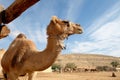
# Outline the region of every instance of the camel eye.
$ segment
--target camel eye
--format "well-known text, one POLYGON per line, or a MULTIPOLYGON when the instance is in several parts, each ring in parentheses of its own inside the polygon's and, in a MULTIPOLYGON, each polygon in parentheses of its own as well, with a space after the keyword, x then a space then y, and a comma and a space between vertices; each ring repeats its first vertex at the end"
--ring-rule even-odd
POLYGON ((80 26, 80 24, 76 24, 76 26, 80 26))
POLYGON ((63 23, 68 27, 70 26, 69 23, 69 21, 65 21, 64 19, 63 23))
POLYGON ((65 24, 67 25, 68 28, 69 26, 69 24, 65 24))
POLYGON ((64 21, 66 20, 62 21, 67 24, 68 23, 70 22, 68 21, 64 21))

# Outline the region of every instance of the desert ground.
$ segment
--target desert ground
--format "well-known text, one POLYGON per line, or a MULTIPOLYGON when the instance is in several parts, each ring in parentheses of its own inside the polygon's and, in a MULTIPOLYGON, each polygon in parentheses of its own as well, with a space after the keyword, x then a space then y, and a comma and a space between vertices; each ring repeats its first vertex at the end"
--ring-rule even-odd
MULTIPOLYGON (((112 72, 82 72, 78 73, 38 73, 37 75, 37 79, 34 80, 120 80, 120 72, 115 72, 115 73, 117 77, 110 77, 112 76, 112 72)), ((23 79, 22 77, 21 80, 25 80, 25 78, 23 79)))
MULTIPOLYGON (((120 72, 115 72, 115 73, 117 77, 110 77, 112 76, 112 72, 87 72, 73 73, 45 73, 41 72, 43 73, 38 73, 35 80, 120 80, 120 72)), ((20 77, 20 80, 26 80, 27 77, 20 77)), ((2 76, 0 76, 0 80, 3 80, 2 76)))
MULTIPOLYGON (((43 72, 39 72, 34 80, 120 80, 120 72, 115 72, 115 73, 117 77, 110 77, 112 76, 112 72, 86 72, 70 73, 59 73, 51 72, 51 68, 50 67, 50 72, 48 73, 43 72)), ((78 66, 82 66, 83 67, 88 66, 92 66, 94 62, 94 65, 98 66, 102 65, 103 66, 107 66, 105 65, 109 66, 111 61, 118 60, 119 63, 120 59, 115 57, 106 56, 98 55, 85 55, 81 54, 77 55, 70 54, 72 55, 67 55, 61 56, 58 58, 58 62, 56 63, 60 62, 63 63, 64 66, 67 62, 68 64, 70 59, 70 62, 72 62, 76 64, 78 64, 78 66)), ((20 77, 20 80, 27 80, 26 78, 28 77, 20 77)), ((3 77, 1 73, 0 76, 0 80, 3 80, 3 77)))

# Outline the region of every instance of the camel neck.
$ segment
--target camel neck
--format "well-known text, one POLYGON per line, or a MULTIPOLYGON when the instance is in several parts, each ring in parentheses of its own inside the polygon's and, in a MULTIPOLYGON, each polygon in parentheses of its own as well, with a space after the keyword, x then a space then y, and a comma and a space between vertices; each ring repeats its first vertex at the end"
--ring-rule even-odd
MULTIPOLYGON (((43 63, 44 67, 43 66, 41 67, 40 65, 39 70, 43 70, 47 68, 53 64, 57 57, 60 53, 62 49, 61 46, 62 42, 60 41, 62 41, 59 37, 55 36, 49 36, 48 39, 48 41, 46 49, 42 52, 41 51, 39 55, 42 57, 44 57, 44 59, 45 59, 43 63), (42 55, 42 53, 43 53, 43 54, 42 55)), ((40 61, 39 60, 39 62, 40 62, 40 61)), ((41 61, 41 63, 42 63, 42 62, 41 61)))
MULTIPOLYGON (((44 58, 45 59, 41 61, 45 61, 40 63, 43 63, 41 68, 41 66, 39 66, 39 70, 42 70, 47 68, 53 64, 57 57, 60 53, 63 48, 64 48, 63 41, 64 39, 66 39, 61 36, 48 36, 48 40, 47 43, 48 41, 46 49, 43 51, 38 53, 41 53, 38 55, 41 55, 36 57, 40 57, 38 58, 43 57, 40 59, 44 58)), ((40 62, 39 60, 38 62, 40 62)))
POLYGON ((63 40, 58 36, 48 36, 48 41, 47 46, 45 50, 45 51, 49 51, 54 53, 59 52, 61 52, 63 45, 63 40))

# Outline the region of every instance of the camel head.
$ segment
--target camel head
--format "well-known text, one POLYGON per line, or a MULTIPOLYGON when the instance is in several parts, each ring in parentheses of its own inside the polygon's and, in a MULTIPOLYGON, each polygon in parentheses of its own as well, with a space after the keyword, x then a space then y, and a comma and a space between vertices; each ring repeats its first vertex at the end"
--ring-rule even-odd
POLYGON ((78 24, 75 24, 75 23, 63 20, 60 19, 55 16, 53 16, 51 21, 47 28, 47 34, 50 35, 55 35, 53 36, 58 35, 64 35, 64 37, 66 37, 70 35, 77 34, 81 34, 83 31, 82 27, 78 24))

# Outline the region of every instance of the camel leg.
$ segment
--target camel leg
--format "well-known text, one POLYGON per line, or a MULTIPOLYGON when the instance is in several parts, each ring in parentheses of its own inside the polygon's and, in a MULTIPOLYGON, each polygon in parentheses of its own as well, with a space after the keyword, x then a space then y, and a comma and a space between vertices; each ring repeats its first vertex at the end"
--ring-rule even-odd
POLYGON ((35 80, 35 78, 37 74, 37 72, 30 72, 32 73, 28 73, 28 80, 35 80))
POLYGON ((19 80, 17 75, 16 75, 13 73, 8 73, 7 76, 7 80, 19 80))
POLYGON ((7 80, 7 73, 3 70, 2 69, 2 73, 4 77, 4 80, 7 80))

